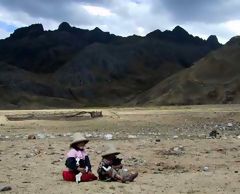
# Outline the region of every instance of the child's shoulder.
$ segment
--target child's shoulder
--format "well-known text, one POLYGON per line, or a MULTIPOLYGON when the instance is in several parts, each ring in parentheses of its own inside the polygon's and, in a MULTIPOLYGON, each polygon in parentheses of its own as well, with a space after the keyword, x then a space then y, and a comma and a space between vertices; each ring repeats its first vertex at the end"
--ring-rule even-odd
POLYGON ((73 148, 72 148, 68 151, 67 156, 68 157, 80 157, 78 156, 83 157, 84 157, 88 155, 86 151, 85 150, 83 151, 77 150, 73 148))
POLYGON ((77 152, 77 150, 73 148, 72 148, 68 151, 67 156, 70 157, 75 157, 75 156, 77 152))

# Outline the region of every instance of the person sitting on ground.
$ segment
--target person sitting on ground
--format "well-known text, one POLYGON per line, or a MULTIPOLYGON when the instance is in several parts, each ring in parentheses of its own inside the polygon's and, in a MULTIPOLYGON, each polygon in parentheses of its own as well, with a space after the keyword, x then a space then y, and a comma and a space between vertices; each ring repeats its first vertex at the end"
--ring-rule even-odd
POLYGON ((136 172, 130 172, 126 169, 124 169, 122 163, 121 164, 122 159, 121 159, 116 156, 120 154, 120 152, 116 150, 114 146, 109 144, 107 147, 106 151, 102 154, 102 160, 100 163, 97 171, 99 176, 99 180, 106 181, 118 181, 123 183, 128 182, 132 182, 138 175, 138 173, 136 172))
POLYGON ((85 146, 89 141, 89 140, 84 137, 83 134, 79 133, 75 133, 73 137, 73 140, 69 147, 71 148, 67 154, 67 158, 65 164, 68 169, 63 171, 62 176, 63 174, 63 178, 65 181, 69 181, 84 182, 90 181, 97 180, 97 177, 92 173, 90 160, 84 148, 85 146))

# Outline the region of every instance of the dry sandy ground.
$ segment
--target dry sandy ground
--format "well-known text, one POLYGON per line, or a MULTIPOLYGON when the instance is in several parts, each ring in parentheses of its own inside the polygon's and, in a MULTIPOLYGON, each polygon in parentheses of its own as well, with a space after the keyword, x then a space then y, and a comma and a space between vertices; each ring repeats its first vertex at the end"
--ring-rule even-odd
POLYGON ((139 108, 122 108, 102 109, 104 117, 95 119, 67 120, 40 120, 8 121, 4 115, 25 113, 44 114, 77 111, 75 110, 53 110, 31 111, 0 111, 0 184, 10 185, 13 189, 5 193, 52 193, 105 193, 122 194, 135 193, 185 193, 190 194, 201 193, 228 193, 240 193, 240 140, 238 136, 240 132, 240 105, 219 105, 214 106, 169 107, 139 108), (127 168, 139 170, 139 176, 134 183, 124 184, 115 182, 109 183, 97 181, 77 184, 62 181, 61 172, 64 167, 65 154, 68 150, 69 143, 73 132, 84 132, 91 140, 87 146, 87 150, 90 156, 93 166, 94 173, 101 158, 102 146, 110 141, 116 145, 122 153, 122 157, 127 168), (215 139, 206 138, 211 129, 218 129, 222 137, 215 139), (26 139, 29 134, 37 135, 37 139, 30 140, 26 139), (113 140, 104 139, 105 134, 113 134, 113 140))

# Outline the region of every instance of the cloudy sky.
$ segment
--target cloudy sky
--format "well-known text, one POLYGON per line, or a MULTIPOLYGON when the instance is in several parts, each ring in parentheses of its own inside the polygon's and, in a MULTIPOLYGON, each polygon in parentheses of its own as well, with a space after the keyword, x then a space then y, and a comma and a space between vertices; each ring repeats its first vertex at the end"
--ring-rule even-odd
POLYGON ((124 36, 135 34, 144 35, 156 29, 164 30, 169 29, 173 29, 176 25, 180 25, 192 34, 206 39, 209 35, 214 34, 218 36, 219 40, 223 43, 227 41, 233 36, 240 34, 240 0, 0 0, 0 39, 7 37, 17 28, 35 23, 42 23, 45 29, 56 29, 62 21, 68 21, 71 25, 83 28, 92 29, 97 26, 105 31, 124 36))

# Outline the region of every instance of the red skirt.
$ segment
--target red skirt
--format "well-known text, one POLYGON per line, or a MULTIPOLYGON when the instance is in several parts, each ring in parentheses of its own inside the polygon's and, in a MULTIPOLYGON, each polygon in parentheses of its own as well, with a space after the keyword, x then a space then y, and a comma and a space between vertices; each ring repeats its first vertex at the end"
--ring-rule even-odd
MULTIPOLYGON (((76 174, 72 171, 70 171, 64 170, 62 173, 63 179, 66 181, 73 181, 77 180, 75 178, 76 174)), ((86 172, 88 173, 83 173, 81 177, 81 181, 84 182, 92 181, 97 180, 97 177, 91 172, 86 172)))

